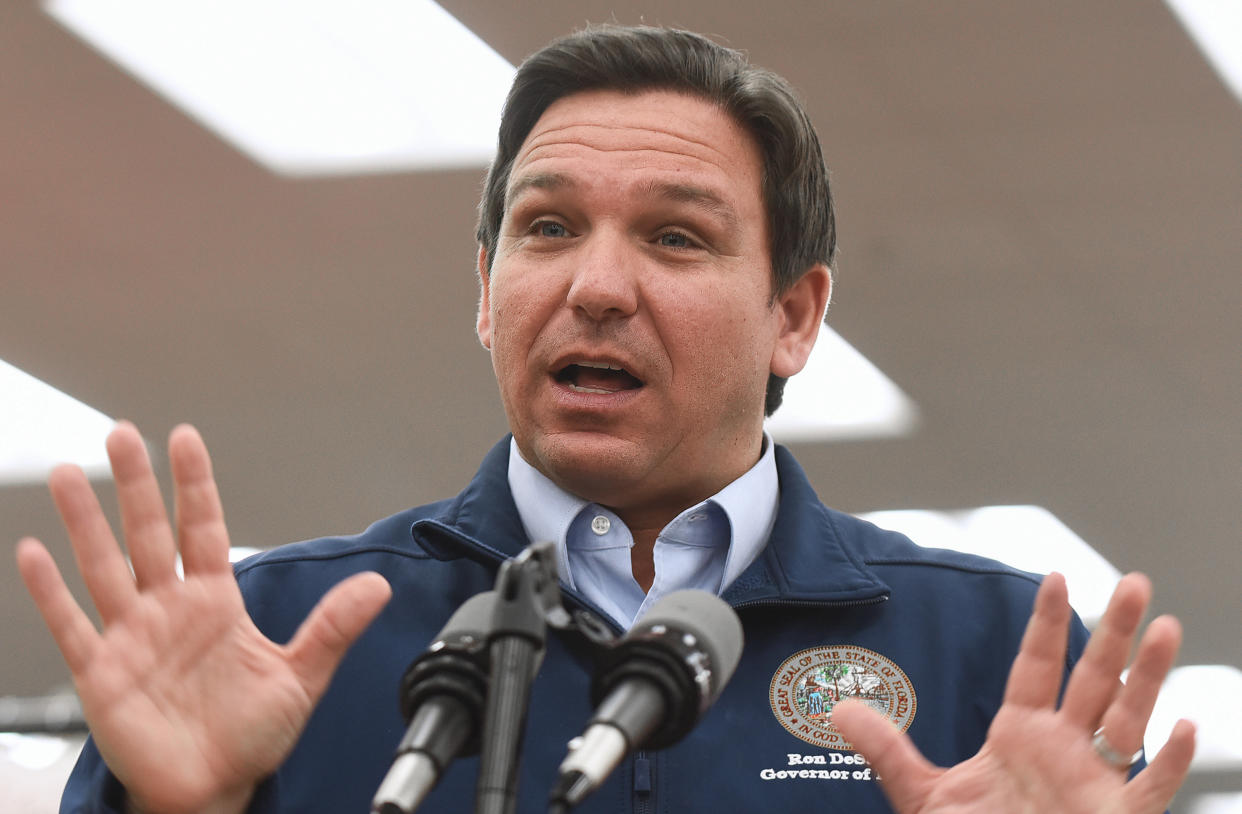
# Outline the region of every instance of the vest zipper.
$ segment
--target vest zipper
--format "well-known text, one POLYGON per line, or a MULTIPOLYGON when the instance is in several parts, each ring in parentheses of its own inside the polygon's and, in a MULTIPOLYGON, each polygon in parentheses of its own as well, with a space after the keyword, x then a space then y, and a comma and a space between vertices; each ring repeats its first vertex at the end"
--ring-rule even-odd
POLYGON ((633 765, 634 797, 634 814, 650 814, 654 811, 653 788, 653 780, 651 770, 651 761, 645 750, 640 749, 636 752, 633 765))

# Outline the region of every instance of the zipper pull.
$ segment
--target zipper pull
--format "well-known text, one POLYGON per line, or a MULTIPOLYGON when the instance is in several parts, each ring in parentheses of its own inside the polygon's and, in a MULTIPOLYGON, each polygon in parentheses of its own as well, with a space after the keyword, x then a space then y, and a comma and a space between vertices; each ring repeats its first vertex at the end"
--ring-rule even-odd
POLYGON ((634 768, 634 792, 642 794, 649 794, 652 790, 650 760, 642 753, 635 759, 634 768))

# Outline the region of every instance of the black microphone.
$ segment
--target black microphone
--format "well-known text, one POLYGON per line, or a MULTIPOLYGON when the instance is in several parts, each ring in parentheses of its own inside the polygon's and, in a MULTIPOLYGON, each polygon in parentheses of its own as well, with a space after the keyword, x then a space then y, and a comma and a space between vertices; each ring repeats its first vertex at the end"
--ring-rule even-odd
POLYGON ((597 711, 583 734, 571 741, 550 800, 551 811, 568 811, 592 793, 631 750, 639 748, 662 748, 678 741, 688 733, 721 692, 738 664, 743 644, 742 627, 735 612, 721 599, 703 590, 681 590, 662 597, 616 645, 604 653, 590 692, 597 711))
POLYGON ((393 764, 378 789, 371 805, 372 814, 411 814, 435 785, 450 762, 457 757, 477 752, 488 683, 488 641, 492 625, 496 595, 493 590, 472 596, 456 610, 426 651, 411 663, 401 680, 400 699, 402 713, 409 726, 397 749, 393 764))

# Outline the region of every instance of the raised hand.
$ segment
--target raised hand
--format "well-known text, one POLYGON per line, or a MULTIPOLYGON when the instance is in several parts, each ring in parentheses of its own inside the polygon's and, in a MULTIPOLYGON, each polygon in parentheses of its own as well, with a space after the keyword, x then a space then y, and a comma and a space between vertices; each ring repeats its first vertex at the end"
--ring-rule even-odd
POLYGON ((1171 617, 1158 617, 1146 629, 1124 687, 1119 680, 1150 597, 1150 585, 1144 576, 1132 573, 1121 581, 1100 624, 1071 675, 1061 705, 1057 705, 1065 661, 1070 612, 1064 578, 1055 573, 1044 579, 1019 653, 1010 672, 1004 702, 992 724, 985 744, 975 757, 949 769, 938 768, 926 761, 906 735, 897 732, 885 718, 859 702, 846 702, 833 709, 833 723, 872 764, 898 814, 1061 812, 1067 814, 1157 814, 1164 811, 1186 776, 1194 749, 1194 727, 1180 720, 1163 750, 1133 780, 1128 779, 1126 763, 1139 749, 1159 688, 1174 660, 1181 638, 1180 624, 1171 617))
POLYGON ((184 425, 171 432, 169 452, 175 489, 176 534, 170 524, 141 436, 132 425, 121 423, 109 436, 107 446, 115 480, 132 572, 81 469, 66 465, 55 469, 48 483, 71 540, 77 563, 104 625, 100 633, 71 595, 50 555, 37 540, 23 539, 16 554, 21 575, 69 667, 96 744, 109 767, 126 788, 132 806, 143 813, 242 811, 257 782, 275 769, 290 752, 346 650, 386 603, 391 589, 379 574, 359 574, 337 585, 320 602, 285 647, 268 640, 250 621, 228 559, 229 542, 207 451, 196 430, 184 425), (180 549, 185 579, 174 569, 180 549))

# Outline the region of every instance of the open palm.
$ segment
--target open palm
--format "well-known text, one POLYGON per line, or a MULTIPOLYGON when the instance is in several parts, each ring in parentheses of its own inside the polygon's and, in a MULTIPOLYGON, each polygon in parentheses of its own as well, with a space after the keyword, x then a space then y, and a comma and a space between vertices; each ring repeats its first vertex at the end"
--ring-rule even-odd
POLYGON ((1093 745, 1093 734, 1100 729, 1113 750, 1128 756, 1138 750, 1160 686, 1172 664, 1180 643, 1180 626, 1171 616, 1154 619, 1143 637, 1126 684, 1118 681, 1150 595, 1150 586, 1143 576, 1131 573, 1119 585, 1100 624, 1071 675, 1059 705, 1070 614, 1063 577, 1054 573, 1043 582, 1019 653, 1010 672, 1004 702, 993 721, 984 747, 972 758, 947 770, 928 763, 905 734, 897 732, 885 718, 864 705, 849 701, 832 710, 834 724, 872 764, 898 814, 1041 813, 1053 811, 1068 814, 1157 814, 1164 811, 1186 775, 1193 752, 1194 729, 1187 721, 1179 722, 1165 747, 1145 770, 1130 780, 1126 771, 1104 760, 1093 745))
POLYGON ((102 634, 73 599, 48 551, 34 539, 20 541, 17 562, 25 582, 71 670, 92 735, 105 761, 127 790, 132 806, 143 812, 236 811, 243 808, 257 782, 275 769, 291 750, 343 654, 388 600, 389 587, 377 574, 360 574, 341 583, 326 595, 287 646, 272 643, 251 623, 228 560, 228 538, 207 452, 197 432, 185 425, 174 430, 169 443, 177 511, 176 535, 169 521, 141 438, 134 426, 120 423, 108 441, 132 572, 83 473, 75 467, 60 467, 51 475, 50 488, 70 536, 77 563, 103 623, 102 634), (185 578, 177 576, 176 554, 180 550, 185 578))

